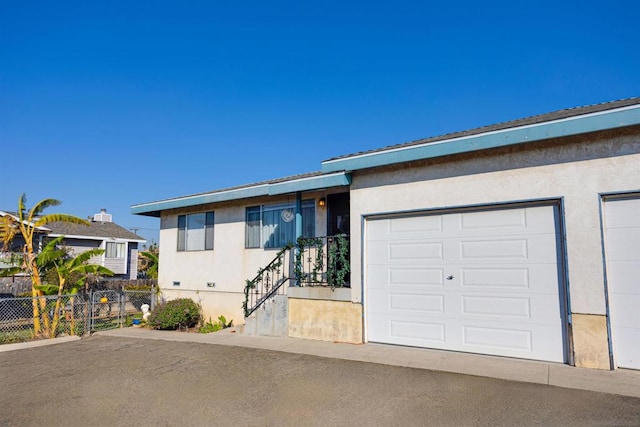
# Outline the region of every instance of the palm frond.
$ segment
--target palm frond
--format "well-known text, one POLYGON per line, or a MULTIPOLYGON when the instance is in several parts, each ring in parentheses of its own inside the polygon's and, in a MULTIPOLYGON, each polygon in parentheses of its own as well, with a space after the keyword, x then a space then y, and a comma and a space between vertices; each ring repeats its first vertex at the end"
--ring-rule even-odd
POLYGON ((151 252, 147 251, 143 251, 145 252, 140 252, 140 255, 147 259, 156 263, 158 263, 159 259, 159 257, 155 254, 151 252))
POLYGON ((17 235, 18 229, 15 223, 15 217, 8 215, 4 216, 0 216, 0 240, 3 244, 2 248, 6 251, 16 235, 17 235))
POLYGON ((56 264, 60 264, 63 260, 66 254, 63 250, 57 249, 52 249, 40 252, 36 257, 36 265, 39 267, 45 267, 50 265, 56 263, 56 261, 61 261, 56 264))
POLYGON ((95 256, 97 256, 102 255, 105 251, 102 249, 92 249, 87 251, 86 251, 78 255, 71 260, 71 266, 75 266, 86 263, 88 261, 95 256))
POLYGON ((27 199, 26 194, 24 193, 19 197, 18 202, 18 209, 17 213, 18 217, 21 222, 24 221, 24 217, 26 209, 27 199))
POLYGON ((48 214, 38 218, 33 224, 37 227, 44 226, 47 224, 54 222, 61 222, 79 224, 88 226, 90 223, 86 220, 72 215, 66 214, 48 214))
POLYGON ((84 274, 92 274, 106 276, 112 276, 116 273, 105 267, 99 265, 91 264, 84 264, 74 268, 74 271, 84 274))
POLYGON ((60 236, 51 240, 43 247, 42 251, 48 251, 56 249, 57 245, 63 241, 65 237, 66 236, 60 236))
POLYGON ((39 285, 34 285, 34 288, 41 291, 46 295, 54 295, 58 292, 59 288, 57 285, 46 284, 43 284, 39 285))
MULTIPOLYGON (((52 206, 59 206, 62 202, 56 199, 48 198, 49 199, 44 199, 40 201, 35 205, 31 209, 29 213, 29 219, 28 217, 29 222, 33 222, 33 218, 38 216, 46 209, 52 206)), ((26 202, 26 196, 25 199, 26 202)))

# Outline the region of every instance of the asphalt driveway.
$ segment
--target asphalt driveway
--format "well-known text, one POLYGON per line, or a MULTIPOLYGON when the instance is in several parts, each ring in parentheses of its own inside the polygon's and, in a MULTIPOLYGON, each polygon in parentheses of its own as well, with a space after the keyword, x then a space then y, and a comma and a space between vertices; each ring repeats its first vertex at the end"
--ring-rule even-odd
POLYGON ((95 336, 63 344, 0 353, 0 426, 320 426, 485 426, 544 425, 581 426, 640 425, 640 399, 579 390, 416 369, 334 359, 257 349, 196 343, 95 336))

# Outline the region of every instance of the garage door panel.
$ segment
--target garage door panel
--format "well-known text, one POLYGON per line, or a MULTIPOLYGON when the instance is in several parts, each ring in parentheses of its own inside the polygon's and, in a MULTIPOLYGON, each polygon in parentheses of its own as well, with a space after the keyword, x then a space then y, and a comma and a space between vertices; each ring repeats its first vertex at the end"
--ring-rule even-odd
POLYGON ((563 320, 559 294, 557 214, 551 205, 531 208, 469 212, 441 215, 441 223, 430 218, 429 224, 443 224, 437 235, 409 236, 412 227, 421 221, 402 221, 396 226, 394 218, 367 221, 366 238, 366 281, 367 333, 370 341, 529 358, 564 362, 563 320))
POLYGON ((516 262, 520 261, 535 262, 547 262, 555 264, 557 261, 555 247, 558 237, 554 232, 534 235, 493 236, 491 239, 474 239, 466 238, 459 242, 459 249, 460 259, 466 262, 483 261, 516 262), (552 250, 548 250, 551 246, 552 250))
POLYGON ((462 316, 475 315, 494 317, 502 319, 506 316, 529 319, 531 316, 531 301, 529 297, 513 296, 509 297, 501 296, 467 295, 462 295, 462 316))
POLYGON ((531 353, 533 346, 533 340, 531 331, 527 329, 509 329, 502 326, 498 327, 483 327, 482 326, 463 326, 463 335, 462 344, 470 350, 479 350, 493 354, 501 354, 505 349, 510 350, 516 350, 520 352, 531 353))
POLYGON ((425 313, 444 313, 444 294, 405 291, 389 292, 378 291, 370 293, 370 309, 372 313, 380 313, 388 315, 389 318, 408 317, 415 317, 425 313))
POLYGON ((391 267, 387 265, 371 265, 368 271, 367 280, 372 289, 407 289, 416 291, 421 289, 424 290, 432 290, 444 287, 444 271, 442 268, 424 267, 416 267, 409 265, 398 265, 391 267))
POLYGON ((394 262, 395 263, 401 263, 414 264, 417 260, 421 260, 425 262, 441 261, 443 258, 443 243, 439 241, 417 241, 413 239, 406 241, 394 241, 393 245, 385 242, 373 242, 368 249, 367 255, 370 263, 374 264, 394 262))
POLYGON ((489 210, 482 212, 471 212, 459 214, 458 229, 468 235, 471 232, 476 231, 483 234, 490 234, 496 231, 501 232, 506 229, 511 233, 526 231, 526 233, 547 232, 556 228, 557 219, 555 215, 549 212, 555 213, 553 206, 520 208, 493 210, 489 210))
POLYGON ((421 266, 380 264, 382 265, 370 265, 367 271, 367 285, 369 289, 405 289, 431 291, 445 287, 450 290, 456 289, 462 292, 504 292, 558 295, 558 273, 556 265, 548 264, 536 264, 530 267, 522 264, 502 268, 499 264, 482 267, 463 268, 459 264, 447 265, 440 268, 436 266, 421 266), (451 281, 446 279, 452 277, 451 281))
POLYGON ((563 338, 556 335, 557 326, 543 326, 533 330, 527 327, 518 327, 519 325, 502 324, 489 325, 475 324, 471 325, 467 324, 463 325, 462 339, 464 351, 521 358, 548 360, 557 360, 557 348, 563 346, 563 338))
POLYGON ((604 202, 605 247, 607 266, 607 279, 610 322, 615 363, 620 367, 640 369, 640 198, 631 198, 618 200, 608 200, 604 202))
POLYGON ((556 264, 518 264, 506 267, 497 264, 481 267, 459 268, 460 287, 465 291, 490 292, 517 292, 531 294, 541 294, 558 295, 558 272, 556 264))
POLYGON ((621 367, 635 369, 640 369, 640 353, 637 349, 637 343, 640 342, 640 329, 636 328, 629 328, 619 327, 616 332, 616 339, 614 343, 614 349, 616 356, 616 362, 618 367, 621 367))
POLYGON ((607 239, 616 243, 607 248, 607 256, 610 261, 631 261, 640 262, 640 250, 638 250, 640 239, 640 226, 637 228, 629 228, 625 229, 621 228, 615 229, 609 229, 607 232, 607 239))
POLYGON ((617 294, 612 295, 610 299, 611 310, 616 312, 616 327, 625 328, 635 328, 640 330, 640 294, 617 294))
POLYGON ((371 242, 381 240, 385 241, 392 237, 396 240, 414 240, 417 238, 437 238, 442 235, 443 229, 442 217, 438 216, 411 216, 413 217, 397 218, 393 220, 387 219, 378 220, 373 223, 369 224, 369 232, 372 236, 371 242))
POLYGON ((444 295, 405 294, 398 293, 389 295, 388 308, 391 313, 399 310, 404 311, 408 311, 432 313, 444 313, 444 295))
POLYGON ((605 205, 606 209, 606 225, 608 232, 617 228, 629 229, 627 228, 640 228, 640 202, 638 198, 629 198, 631 199, 626 199, 606 201, 605 205))
MULTIPOLYGON (((626 261, 621 262, 610 262, 607 274, 608 280, 615 288, 614 290, 616 294, 633 295, 640 293, 639 289, 640 285, 640 262, 626 261), (637 280, 629 280, 629 278, 637 278, 637 280)), ((640 246, 640 239, 638 242, 640 246)))

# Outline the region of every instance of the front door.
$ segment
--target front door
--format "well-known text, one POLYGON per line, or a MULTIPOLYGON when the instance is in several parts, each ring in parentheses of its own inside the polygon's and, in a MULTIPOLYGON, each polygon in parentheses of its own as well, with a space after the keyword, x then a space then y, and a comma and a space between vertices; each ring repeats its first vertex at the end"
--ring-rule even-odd
POLYGON ((327 198, 328 213, 327 218, 328 223, 327 226, 327 236, 333 236, 339 234, 344 234, 349 235, 350 225, 350 202, 349 193, 329 194, 327 198))
MULTIPOLYGON (((347 191, 346 193, 331 194, 327 196, 327 205, 328 209, 327 216, 327 236, 333 236, 343 234, 347 236, 347 245, 349 244, 350 224, 350 195, 347 191)), ((339 262, 332 268, 340 269, 344 268, 344 264, 339 262)), ((344 286, 349 286, 350 280, 350 274, 346 273, 345 279, 347 284, 344 286)), ((335 244, 339 244, 340 240, 335 240, 335 244)), ((349 251, 347 251, 347 259, 349 259, 349 251)))

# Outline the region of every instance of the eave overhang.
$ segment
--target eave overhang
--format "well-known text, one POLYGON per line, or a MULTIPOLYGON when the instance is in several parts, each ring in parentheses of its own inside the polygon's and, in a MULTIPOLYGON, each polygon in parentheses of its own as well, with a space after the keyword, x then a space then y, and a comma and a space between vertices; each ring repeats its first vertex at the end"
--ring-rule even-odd
POLYGON ((144 238, 136 239, 117 237, 108 237, 92 236, 78 235, 74 235, 55 233, 51 233, 47 235, 54 238, 59 237, 63 237, 66 239, 91 240, 96 241, 107 241, 111 242, 115 241, 120 242, 124 242, 145 243, 146 241, 144 238))
POLYGON ((636 125, 640 124, 640 105, 633 106, 567 118, 462 137, 447 139, 415 145, 380 150, 324 161, 321 168, 322 172, 345 171, 352 171, 407 162, 488 149, 576 135, 636 125))
POLYGON ((294 178, 290 180, 282 180, 271 183, 264 183, 226 190, 217 191, 165 200, 134 205, 130 208, 133 214, 158 217, 162 211, 170 210, 215 203, 225 202, 264 196, 273 196, 350 185, 351 181, 351 175, 343 171, 299 178, 294 178))

